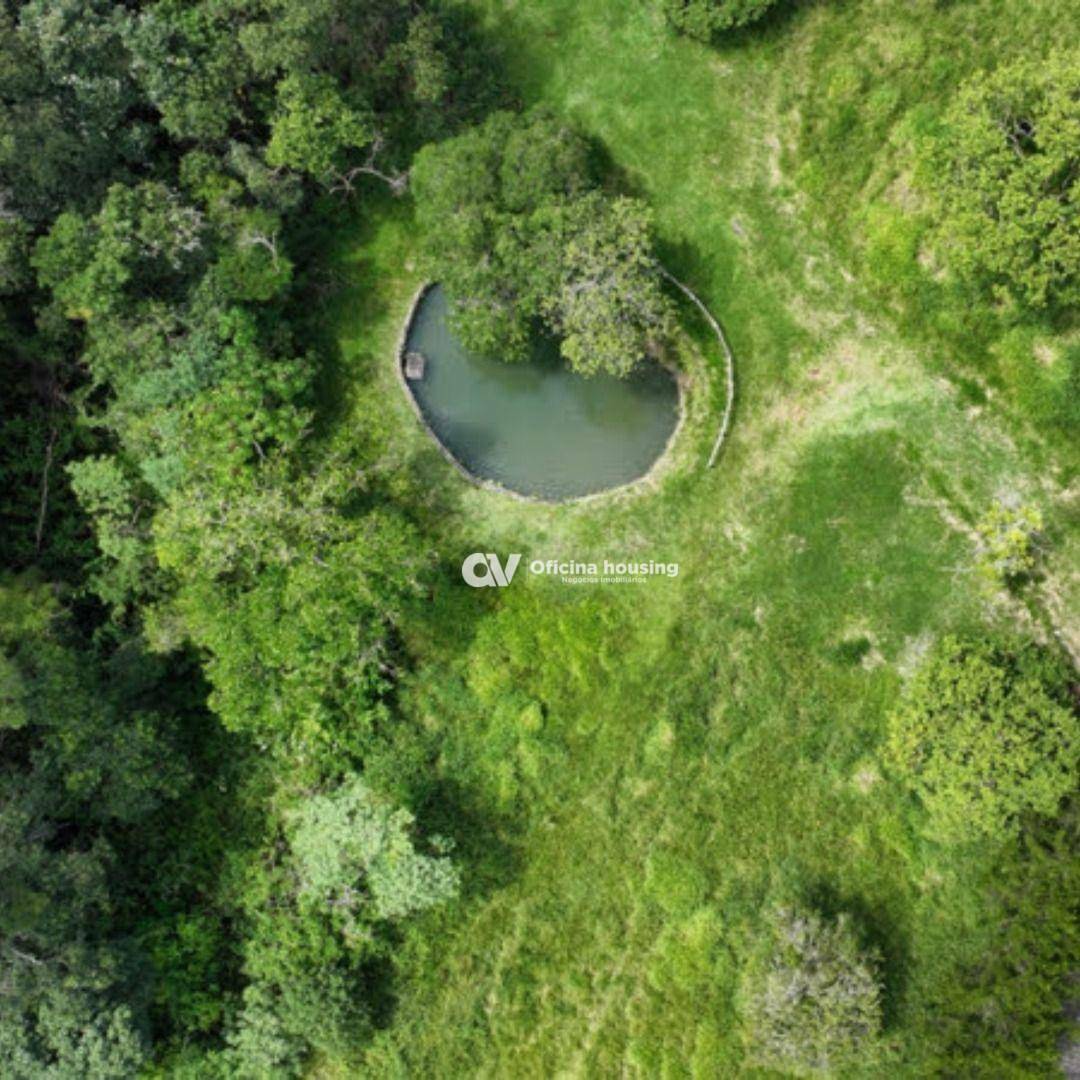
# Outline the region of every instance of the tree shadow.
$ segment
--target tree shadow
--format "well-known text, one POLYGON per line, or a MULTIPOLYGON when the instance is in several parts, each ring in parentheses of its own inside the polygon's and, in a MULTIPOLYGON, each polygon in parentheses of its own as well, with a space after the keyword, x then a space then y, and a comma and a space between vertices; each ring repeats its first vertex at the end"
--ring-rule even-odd
POLYGON ((297 247, 297 263, 303 267, 294 284, 288 316, 296 331, 296 350, 312 353, 317 364, 313 382, 313 396, 316 413, 313 437, 318 440, 327 438, 351 413, 357 393, 377 377, 379 363, 390 361, 362 347, 351 349, 342 344, 362 339, 365 328, 387 317, 398 295, 391 280, 388 287, 385 271, 369 253, 380 229, 397 224, 409 225, 413 212, 411 200, 390 196, 376 181, 365 181, 358 186, 355 202, 346 203, 328 195, 317 199, 297 247))
POLYGON ((520 824, 511 816, 495 812, 481 801, 469 787, 452 778, 440 777, 428 785, 414 810, 425 834, 447 836, 455 841, 453 857, 468 869, 463 877, 461 895, 464 901, 471 902, 507 885, 520 876, 524 863, 520 849, 511 841, 520 831, 520 824))
POLYGON ((907 939, 893 918, 881 907, 870 903, 860 896, 841 892, 830 882, 819 881, 807 890, 806 899, 813 908, 832 919, 845 912, 850 917, 852 926, 862 948, 876 953, 881 957, 880 971, 882 979, 882 1027, 886 1030, 897 1022, 910 978, 911 958, 907 939))

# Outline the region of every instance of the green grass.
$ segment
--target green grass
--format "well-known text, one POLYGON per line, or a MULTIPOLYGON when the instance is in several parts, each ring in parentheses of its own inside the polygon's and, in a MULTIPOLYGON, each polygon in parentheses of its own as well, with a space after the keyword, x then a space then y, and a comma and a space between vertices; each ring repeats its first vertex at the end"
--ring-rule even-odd
MULTIPOLYGON (((547 101, 604 144, 619 180, 653 205, 664 259, 723 319, 738 358, 739 396, 732 438, 715 470, 704 471, 709 418, 690 425, 677 467, 655 493, 565 509, 522 504, 464 485, 420 432, 394 381, 389 357, 416 280, 409 204, 379 201, 337 243, 334 264, 350 285, 328 305, 327 319, 339 329, 340 364, 324 381, 325 442, 336 451, 363 437, 381 447, 380 472, 430 534, 442 568, 431 598, 405 628, 415 667, 403 685, 401 740, 372 773, 419 805, 424 823, 456 836, 468 880, 464 898, 408 935, 399 963, 397 1015, 368 1057, 372 1076, 742 1076, 733 1001, 739 962, 767 898, 799 892, 828 910, 847 909, 887 959, 886 1008, 894 1074, 926 1076, 925 1002, 956 961, 979 954, 984 895, 971 884, 997 853, 941 850, 924 838, 920 812, 888 777, 878 757, 885 714, 922 649, 941 631, 1019 617, 1006 601, 990 614, 971 574, 970 524, 997 493, 1015 489, 1042 501, 1061 538, 1049 556, 1040 602, 1074 641, 1075 516, 1054 478, 1054 443, 1040 443, 1009 395, 973 406, 969 357, 941 356, 958 301, 934 293, 932 333, 914 324, 903 289, 915 250, 865 252, 863 225, 875 208, 904 206, 905 133, 973 65, 1062 30, 1060 5, 828 3, 796 7, 714 51, 670 35, 648 4, 634 0, 522 0, 476 4, 526 102, 547 101), (680 562, 679 578, 633 587, 574 589, 520 574, 508 591, 471 592, 456 577, 462 555, 477 549, 599 559, 625 554, 680 562), (961 30, 977 45, 956 48, 961 30), (884 273, 891 256, 904 274, 884 273)), ((715 411, 720 358, 704 333, 695 335, 712 373, 695 375, 695 408, 715 411)), ((978 339, 992 351, 998 327, 978 339)))

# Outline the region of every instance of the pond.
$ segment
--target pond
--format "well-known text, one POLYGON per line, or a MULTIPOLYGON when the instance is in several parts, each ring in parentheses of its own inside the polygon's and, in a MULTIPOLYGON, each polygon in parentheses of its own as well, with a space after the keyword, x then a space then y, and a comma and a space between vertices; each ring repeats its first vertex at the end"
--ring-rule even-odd
POLYGON ((406 352, 419 352, 427 359, 423 377, 407 381, 424 419, 447 450, 474 476, 492 481, 514 492, 551 501, 566 500, 620 486, 644 475, 664 452, 679 418, 679 390, 673 374, 654 362, 643 363, 639 372, 626 379, 605 375, 586 377, 571 372, 560 359, 555 341, 538 341, 528 362, 513 363, 477 356, 464 349, 451 332, 447 320, 448 302, 445 292, 437 285, 428 291, 416 309, 406 342, 406 352))

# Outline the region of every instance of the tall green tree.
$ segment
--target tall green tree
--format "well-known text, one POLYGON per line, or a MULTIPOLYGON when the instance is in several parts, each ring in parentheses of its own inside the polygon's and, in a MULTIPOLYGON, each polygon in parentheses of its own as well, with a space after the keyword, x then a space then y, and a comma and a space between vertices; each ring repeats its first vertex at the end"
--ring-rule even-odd
POLYGON ((599 190, 590 169, 588 147, 578 133, 544 110, 523 114, 495 113, 481 126, 421 151, 413 166, 413 188, 424 239, 428 273, 444 284, 451 298, 453 323, 466 344, 477 351, 515 361, 528 355, 530 335, 538 324, 561 338, 562 355, 574 369, 588 374, 600 371, 627 374, 646 353, 661 349, 672 331, 671 305, 663 293, 652 245, 649 214, 641 203, 628 198, 610 199, 599 190))
POLYGON ((422 845, 410 814, 378 796, 358 776, 298 800, 285 816, 283 840, 253 863, 245 892, 245 917, 251 927, 245 950, 245 970, 250 982, 230 1038, 233 1066, 239 1076, 298 1076, 316 1049, 352 1064, 373 1029, 380 968, 387 957, 393 930, 408 917, 451 899, 458 892, 459 872, 446 855, 447 843, 434 836, 422 845))
POLYGON ((178 739, 178 717, 163 711, 159 679, 164 669, 132 641, 105 653, 82 638, 48 586, 26 576, 0 579, 0 979, 0 1047, 6 1076, 116 1079, 133 1074, 149 1053, 149 965, 115 915, 127 887, 117 847, 127 829, 143 826, 157 810, 184 791, 190 779, 178 739))
POLYGON ((334 907, 343 919, 352 916, 363 902, 369 903, 379 919, 402 918, 455 896, 458 886, 459 874, 445 854, 425 855, 415 849, 411 833, 414 819, 411 814, 376 797, 362 780, 356 777, 332 792, 306 800, 295 814, 291 842, 302 894, 308 902, 334 907))
POLYGON ((942 258, 959 277, 1026 306, 1041 308, 1050 305, 1073 306, 1080 302, 1080 51, 1059 50, 1046 57, 1029 56, 973 77, 960 88, 943 121, 939 134, 926 145, 921 165, 922 181, 931 194, 934 240, 942 258))
POLYGON ((124 7, 104 0, 34 0, 30 3, 6 5, 0 16, 0 201, 5 219, 13 213, 36 226, 48 221, 62 208, 90 209, 96 204, 109 180, 125 176, 151 153, 153 127, 138 111, 139 97, 123 38, 129 15, 124 7))
POLYGON ((278 107, 272 121, 272 133, 267 149, 267 162, 272 166, 288 166, 309 174, 328 186, 345 177, 350 154, 369 146, 375 137, 372 119, 362 101, 350 100, 351 95, 341 89, 335 79, 327 74, 289 75, 277 85, 278 107))
POLYGON ((655 351, 673 332, 673 316, 669 302, 658 287, 656 263, 651 240, 651 216, 643 203, 624 197, 609 199, 594 191, 559 208, 545 244, 554 244, 558 250, 551 253, 557 271, 550 292, 545 289, 538 299, 539 309, 548 326, 560 338, 562 354, 573 369, 586 374, 604 371, 620 375, 630 374, 644 351, 655 351))
POLYGON ((318 476, 291 477, 281 454, 235 474, 230 482, 206 469, 170 498, 155 522, 154 546, 159 564, 176 579, 173 596, 150 615, 150 637, 163 649, 189 638, 208 651, 206 671, 214 690, 210 701, 228 727, 255 735, 262 743, 290 749, 298 761, 345 760, 360 753, 385 719, 398 661, 394 625, 417 592, 427 558, 413 530, 396 514, 386 510, 351 516, 347 509, 351 493, 349 475, 325 468, 318 476))

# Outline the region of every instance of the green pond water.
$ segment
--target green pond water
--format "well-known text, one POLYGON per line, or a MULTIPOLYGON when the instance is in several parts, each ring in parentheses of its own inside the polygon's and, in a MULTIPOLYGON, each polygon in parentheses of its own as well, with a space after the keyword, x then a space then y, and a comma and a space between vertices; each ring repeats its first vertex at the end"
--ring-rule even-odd
POLYGON ((678 391, 673 375, 656 363, 641 364, 641 371, 627 379, 604 375, 585 377, 570 372, 560 359, 554 341, 538 341, 528 362, 512 363, 478 356, 465 350, 448 328, 446 293, 437 285, 421 300, 408 335, 407 349, 422 352, 428 361, 423 379, 408 382, 428 424, 451 453, 474 475, 495 481, 510 490, 550 500, 568 499, 618 486, 644 475, 661 454, 678 421, 678 391))

